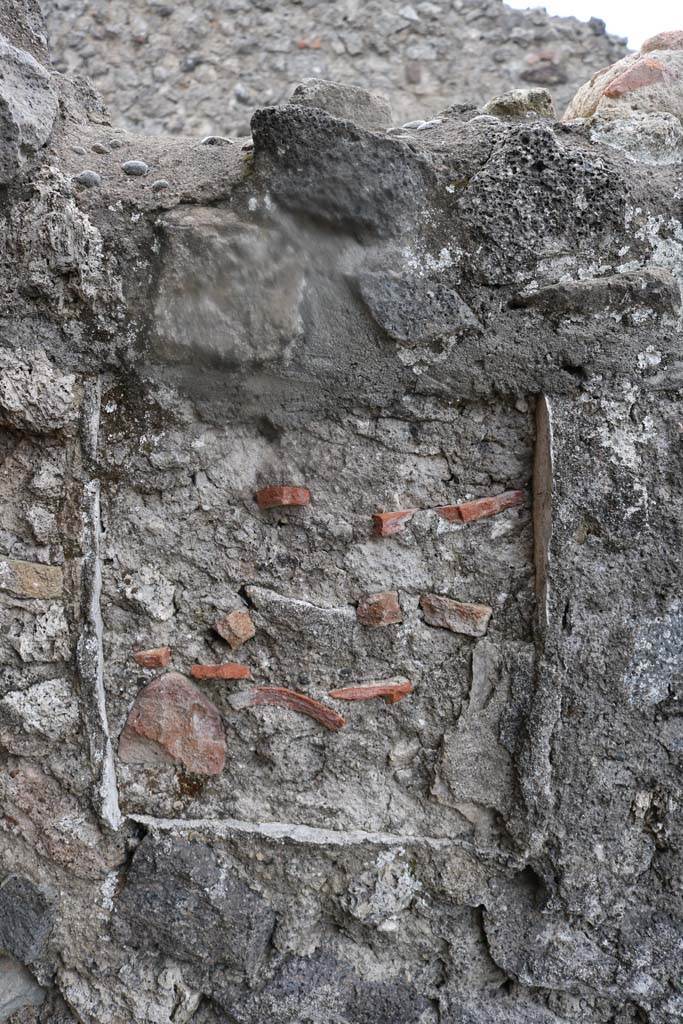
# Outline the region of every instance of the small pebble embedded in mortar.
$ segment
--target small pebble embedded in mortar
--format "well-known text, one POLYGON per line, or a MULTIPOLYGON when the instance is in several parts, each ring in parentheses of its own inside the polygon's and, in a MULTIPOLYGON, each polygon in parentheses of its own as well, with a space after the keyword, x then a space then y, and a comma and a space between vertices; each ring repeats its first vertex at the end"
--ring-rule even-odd
POLYGON ((149 172, 149 167, 143 160, 131 160, 126 162, 122 165, 122 169, 126 175, 133 176, 146 176, 149 172))

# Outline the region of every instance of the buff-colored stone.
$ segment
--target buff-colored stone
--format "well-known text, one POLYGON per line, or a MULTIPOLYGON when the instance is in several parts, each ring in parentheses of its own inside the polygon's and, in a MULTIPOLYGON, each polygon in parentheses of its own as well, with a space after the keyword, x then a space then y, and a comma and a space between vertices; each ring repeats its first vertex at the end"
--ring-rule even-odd
POLYGON ((639 53, 632 54, 595 74, 591 80, 579 89, 566 110, 563 120, 567 121, 582 118, 622 118, 637 114, 664 113, 672 114, 683 123, 683 31, 673 31, 659 34, 646 41, 639 53))

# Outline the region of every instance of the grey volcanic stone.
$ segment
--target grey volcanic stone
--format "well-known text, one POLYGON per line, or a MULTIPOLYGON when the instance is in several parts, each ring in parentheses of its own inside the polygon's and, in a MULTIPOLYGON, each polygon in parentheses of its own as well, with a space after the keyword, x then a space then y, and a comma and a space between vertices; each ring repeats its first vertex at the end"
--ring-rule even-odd
POLYGON ((0 956, 0 1022, 8 1020, 11 1016, 24 1008, 41 1006, 45 997, 45 992, 37 983, 29 971, 21 964, 12 958, 0 956))
POLYGON ((230 988, 213 996, 239 1024, 260 1024, 265 1020, 278 1024, 298 1024, 303 1020, 334 1020, 348 1024, 417 1024, 430 1020, 428 1002, 407 984, 399 979, 387 981, 365 981, 348 965, 323 954, 309 958, 289 958, 262 990, 252 994, 230 988))
POLYGON ((431 169, 426 161, 390 137, 382 138, 347 123, 342 126, 339 121, 322 111, 297 107, 258 110, 252 117, 251 128, 254 144, 254 159, 258 172, 268 176, 269 186, 274 196, 287 207, 338 225, 369 229, 379 235, 395 235, 406 226, 409 205, 415 211, 425 202, 432 178, 431 169))
POLYGON ((29 879, 16 875, 9 875, 0 886, 0 948, 25 964, 29 964, 40 955, 48 939, 53 923, 53 898, 34 885, 29 879))
POLYGON ((57 111, 57 96, 48 72, 32 55, 14 46, 4 37, 0 35, 0 184, 5 184, 13 179, 46 142, 51 134, 57 111))
POLYGON ((122 894, 116 902, 114 929, 119 940, 132 948, 160 951, 171 957, 197 963, 220 964, 236 969, 252 972, 266 952, 275 923, 275 914, 264 900, 222 866, 213 850, 205 845, 172 838, 156 839, 149 836, 137 848, 122 894))
POLYGON ((637 308, 657 316, 678 317, 681 305, 681 296, 678 284, 670 272, 664 268, 626 272, 601 278, 591 278, 579 281, 562 282, 521 293, 512 300, 513 307, 537 309, 550 317, 571 313, 575 315, 588 317, 628 312, 637 308))
POLYGON ((297 86, 288 102, 293 105, 320 109, 337 118, 351 121, 361 127, 368 129, 386 128, 390 126, 392 119, 390 103, 384 97, 353 86, 313 78, 305 80, 297 86))
POLYGON ((359 275, 359 284, 361 294, 376 321, 394 340, 415 344, 432 340, 444 334, 455 334, 475 330, 481 326, 472 311, 454 289, 432 277, 403 277, 390 270, 385 273, 369 272, 359 275))

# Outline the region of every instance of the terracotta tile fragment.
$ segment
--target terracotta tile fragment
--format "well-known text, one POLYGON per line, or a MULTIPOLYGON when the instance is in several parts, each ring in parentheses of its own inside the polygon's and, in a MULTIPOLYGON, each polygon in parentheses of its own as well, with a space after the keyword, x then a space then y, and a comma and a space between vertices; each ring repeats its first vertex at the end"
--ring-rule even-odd
POLYGON ((659 33, 645 41, 640 48, 642 53, 658 50, 683 50, 683 30, 674 30, 659 33))
POLYGON ((417 508, 404 510, 378 513, 372 515, 375 535, 383 537, 390 536, 402 532, 407 524, 418 510, 417 508))
POLYGON ((167 667, 171 660, 171 648, 167 646, 156 648, 140 651, 134 651, 133 656, 138 665, 147 669, 151 669, 167 667))
POLYGON ((632 66, 612 80, 603 92, 604 96, 612 99, 621 97, 644 87, 655 84, 663 80, 666 76, 666 68, 661 62, 653 58, 644 58, 637 61, 632 66))
POLYGON ((261 489, 256 494, 256 500, 261 509, 267 509, 279 507, 306 506, 311 502, 311 491, 305 487, 276 485, 261 489))
POLYGON ((248 666, 233 662, 218 664, 196 664, 192 665, 190 672, 193 678, 198 679, 242 679, 251 678, 251 672, 248 666))
POLYGON ((191 681, 181 674, 172 672, 156 678, 138 694, 119 739, 118 754, 121 761, 131 764, 180 764, 189 771, 199 774, 216 775, 223 770, 226 748, 225 736, 220 712, 191 681))
POLYGON ((239 695, 233 703, 234 707, 246 707, 268 705, 282 708, 306 715, 317 721, 331 731, 336 731, 346 726, 346 720, 340 715, 320 702, 301 693, 282 687, 270 687, 260 686, 243 695, 239 695))
POLYGON ((255 635, 256 630, 250 615, 246 610, 235 610, 220 618, 214 625, 214 629, 229 645, 232 650, 236 650, 255 635))
POLYGON ((412 692, 413 686, 410 681, 402 677, 397 677, 390 679, 376 681, 343 688, 330 691, 328 695, 334 699, 352 701, 362 701, 377 698, 383 698, 390 704, 396 703, 412 692))
POLYGON ((479 604, 463 603, 450 598, 434 594, 422 594, 419 604, 423 612, 425 622, 430 625, 473 637, 485 636, 492 613, 492 607, 479 604))
POLYGON ((399 604, 397 592, 379 592, 365 597, 359 602, 356 613, 358 622, 368 627, 380 627, 402 622, 403 618, 402 612, 399 604))
POLYGON ((436 511, 443 518, 451 522, 470 522, 496 515, 507 509, 523 504, 525 497, 524 490, 511 490, 495 496, 486 497, 451 505, 437 507, 436 511))

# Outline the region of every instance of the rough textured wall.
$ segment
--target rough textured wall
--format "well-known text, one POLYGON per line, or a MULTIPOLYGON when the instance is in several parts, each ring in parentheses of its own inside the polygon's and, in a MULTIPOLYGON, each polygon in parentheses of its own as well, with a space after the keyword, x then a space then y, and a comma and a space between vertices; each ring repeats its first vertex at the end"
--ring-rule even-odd
POLYGON ((454 103, 481 104, 494 94, 526 83, 550 87, 560 111, 586 77, 625 55, 625 40, 607 34, 598 18, 587 24, 573 18, 550 18, 544 10, 515 11, 498 0, 443 0, 409 3, 396 0, 195 0, 191 3, 167 3, 160 0, 89 2, 85 0, 43 0, 57 68, 91 77, 119 124, 133 130, 179 134, 247 134, 251 112, 258 106, 284 103, 297 83, 308 77, 330 79, 383 92, 391 100, 397 123, 428 116, 454 103))
POLYGON ((23 48, 41 54, 40 30, 28 5, 4 21, 1 136, 0 329, 0 1019, 17 1024, 328 1024, 675 1024, 681 1017, 680 698, 680 381, 683 127, 672 110, 560 124, 523 111, 531 96, 508 101, 518 117, 457 113, 418 133, 374 132, 300 104, 257 111, 245 144, 206 146, 191 138, 152 138, 115 130, 87 87, 46 71, 23 48))

